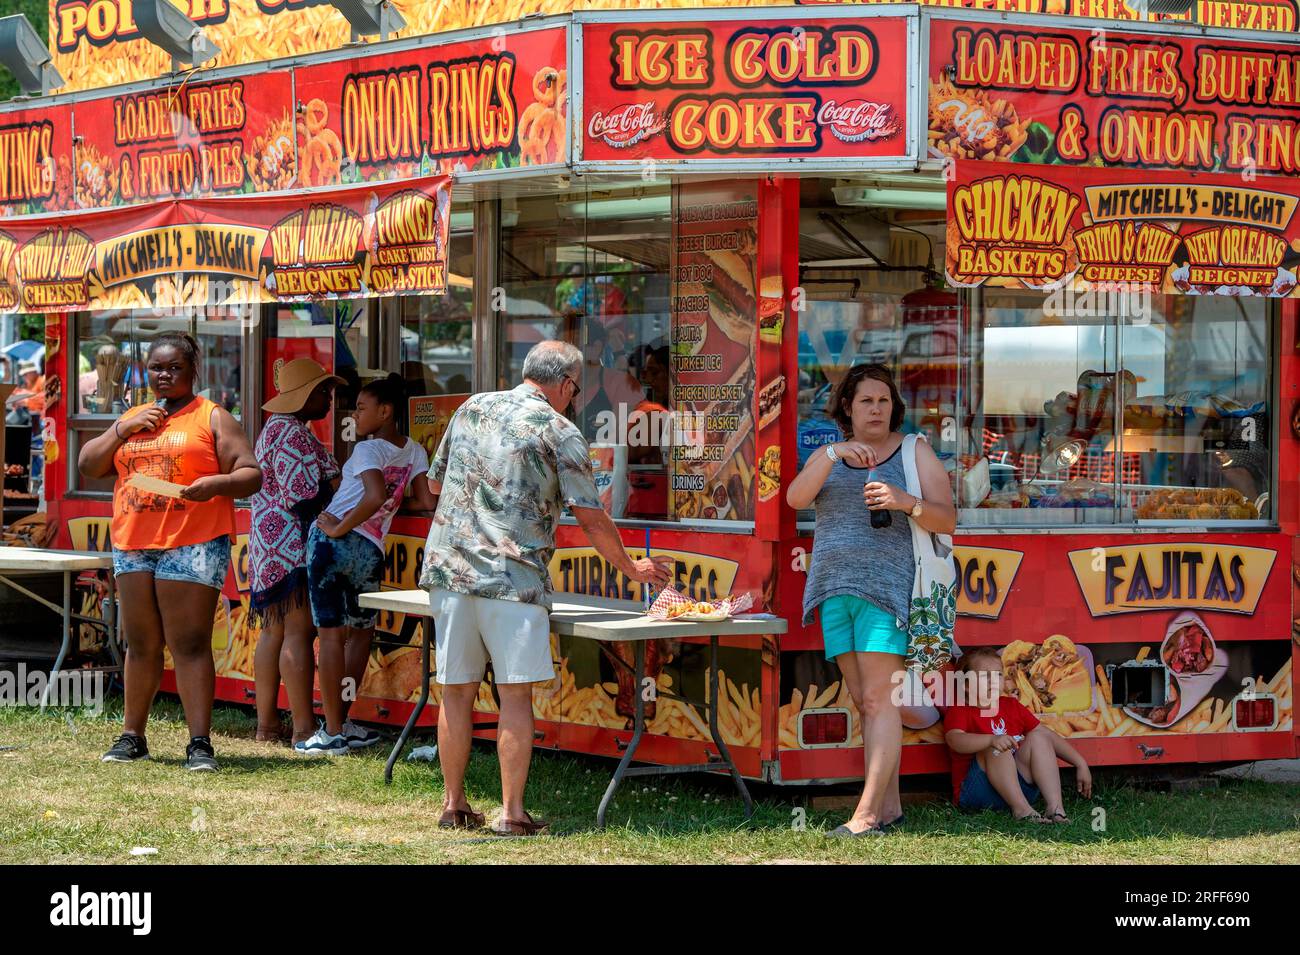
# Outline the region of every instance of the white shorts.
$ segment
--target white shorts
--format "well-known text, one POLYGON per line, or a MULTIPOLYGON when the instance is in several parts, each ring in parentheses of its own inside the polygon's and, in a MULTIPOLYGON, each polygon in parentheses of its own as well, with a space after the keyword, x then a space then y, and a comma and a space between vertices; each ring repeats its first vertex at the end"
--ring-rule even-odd
POLYGON ((479 597, 434 588, 430 593, 430 613, 435 619, 436 678, 439 685, 477 683, 483 679, 488 659, 492 660, 495 682, 499 684, 531 683, 555 680, 555 670, 551 656, 549 614, 545 607, 517 601, 479 597))

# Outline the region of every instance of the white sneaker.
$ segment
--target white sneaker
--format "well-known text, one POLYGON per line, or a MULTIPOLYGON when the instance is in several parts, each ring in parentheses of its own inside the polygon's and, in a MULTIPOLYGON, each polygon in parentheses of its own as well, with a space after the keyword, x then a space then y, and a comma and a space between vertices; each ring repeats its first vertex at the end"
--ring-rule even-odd
POLYGON ((348 742, 343 735, 330 735, 325 728, 321 727, 307 740, 296 742, 293 747, 296 754, 310 756, 339 756, 347 754, 349 750, 348 742))
POLYGON ((379 733, 369 728, 356 724, 350 720, 346 720, 341 728, 341 734, 351 749, 359 749, 368 747, 380 742, 381 738, 379 733))

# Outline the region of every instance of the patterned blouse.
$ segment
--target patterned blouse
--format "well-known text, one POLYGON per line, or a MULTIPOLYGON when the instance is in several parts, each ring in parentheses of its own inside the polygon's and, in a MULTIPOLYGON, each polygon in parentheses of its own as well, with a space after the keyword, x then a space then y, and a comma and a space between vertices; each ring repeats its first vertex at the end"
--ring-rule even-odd
POLYGON ((249 545, 251 608, 255 611, 266 610, 294 596, 305 583, 306 547, 307 531, 330 498, 330 481, 341 473, 338 465, 307 424, 290 414, 273 414, 268 419, 257 440, 254 453, 263 473, 263 486, 252 498, 251 529, 249 545))
POLYGON ((427 474, 443 486, 426 544, 421 587, 550 606, 552 587, 548 566, 555 549, 555 529, 563 507, 600 508, 587 442, 574 424, 551 408, 541 390, 525 383, 512 390, 474 395, 455 411, 427 474))

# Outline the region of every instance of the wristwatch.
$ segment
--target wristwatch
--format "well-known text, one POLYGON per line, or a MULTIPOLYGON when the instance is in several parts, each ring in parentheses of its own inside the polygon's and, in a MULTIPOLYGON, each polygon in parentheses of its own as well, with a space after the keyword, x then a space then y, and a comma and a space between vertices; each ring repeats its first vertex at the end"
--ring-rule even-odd
POLYGON ((922 513, 923 499, 917 498, 909 513, 911 518, 918 520, 922 513))
POLYGON ((839 461, 839 456, 835 450, 833 443, 825 445, 825 451, 828 458, 833 462, 839 461))

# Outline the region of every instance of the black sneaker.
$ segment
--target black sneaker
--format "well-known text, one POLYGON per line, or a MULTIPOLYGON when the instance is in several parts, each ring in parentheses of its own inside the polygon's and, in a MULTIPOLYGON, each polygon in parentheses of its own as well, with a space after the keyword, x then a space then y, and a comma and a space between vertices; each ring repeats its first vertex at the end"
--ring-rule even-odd
POLYGON ((116 740, 112 746, 101 758, 101 762, 115 762, 127 763, 150 759, 145 738, 133 734, 123 733, 116 740))
POLYGON ((186 751, 186 769, 192 771, 216 771, 218 767, 213 747, 208 737, 192 737, 186 751))

